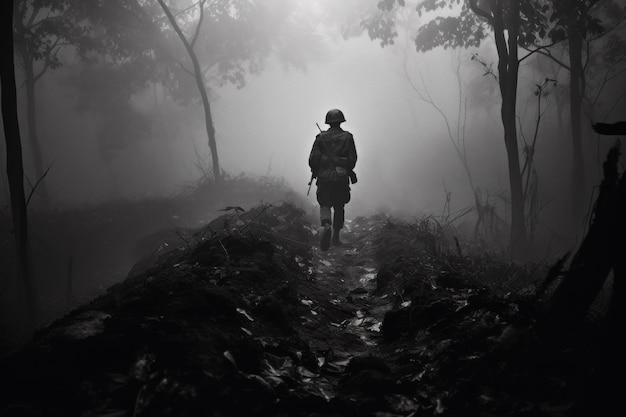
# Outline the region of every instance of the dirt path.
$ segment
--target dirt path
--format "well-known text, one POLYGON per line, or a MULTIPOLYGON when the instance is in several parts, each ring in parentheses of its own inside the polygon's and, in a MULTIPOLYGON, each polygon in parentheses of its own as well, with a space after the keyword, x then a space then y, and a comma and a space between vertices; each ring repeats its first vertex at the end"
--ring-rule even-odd
POLYGON ((381 326, 385 312, 391 308, 390 297, 386 294, 376 294, 376 276, 378 268, 374 254, 373 240, 376 225, 362 217, 352 221, 347 221, 342 236, 343 245, 330 248, 326 253, 315 247, 310 281, 299 286, 299 291, 302 296, 307 296, 300 301, 310 307, 310 315, 300 317, 302 321, 301 335, 318 355, 318 361, 323 368, 326 362, 340 373, 352 357, 378 356, 380 352, 379 345, 382 341, 381 326))

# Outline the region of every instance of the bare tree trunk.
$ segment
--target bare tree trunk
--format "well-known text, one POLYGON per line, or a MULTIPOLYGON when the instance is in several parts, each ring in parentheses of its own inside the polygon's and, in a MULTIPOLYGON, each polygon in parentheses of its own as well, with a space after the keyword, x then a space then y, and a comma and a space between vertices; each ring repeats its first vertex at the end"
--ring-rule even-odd
MULTIPOLYGON (((25 83, 27 95, 27 114, 28 136, 33 158, 35 177, 33 183, 44 177, 45 173, 44 164, 38 136, 36 110, 36 99, 35 88, 36 80, 34 74, 33 63, 25 51, 20 51, 24 65, 25 73, 25 83)), ((38 183, 38 191, 44 204, 49 204, 49 196, 45 179, 38 183)))
MULTIPOLYGON (((503 96, 502 112, 502 116, 504 128, 505 141, 507 152, 509 178, 511 193, 511 251, 513 258, 520 259, 524 258, 528 249, 527 235, 525 225, 524 200, 522 178, 520 170, 519 156, 515 118, 515 104, 512 102, 517 98, 515 94, 511 95, 503 96)), ((517 84, 516 80, 508 80, 509 84, 517 84)))
POLYGON ((584 77, 581 52, 582 48, 582 40, 576 28, 570 25, 569 38, 570 74, 570 110, 572 142, 572 151, 571 200, 571 212, 574 230, 579 230, 582 221, 584 202, 585 178, 585 169, 583 156, 581 130, 581 117, 582 97, 584 93, 583 86, 583 77, 584 77))
POLYGON ((502 100, 501 109, 501 115, 504 131, 504 137, 507 153, 509 177, 511 196, 511 256, 515 259, 523 259, 527 256, 528 248, 528 243, 525 225, 523 183, 520 167, 516 121, 516 111, 517 89, 519 62, 517 52, 517 42, 519 22, 519 11, 517 2, 511 2, 511 8, 506 15, 508 20, 505 25, 505 15, 502 3, 498 3, 499 10, 494 10, 493 28, 498 54, 498 76, 502 100), (505 28, 508 33, 508 40, 505 36, 505 28))
POLYGON ((596 339, 597 359, 589 384, 590 390, 584 392, 589 401, 584 401, 580 410, 575 410, 574 415, 610 415, 620 405, 622 392, 621 385, 614 382, 622 377, 624 351, 623 333, 624 301, 624 280, 626 280, 625 258, 626 248, 626 173, 622 173, 620 178, 617 170, 620 152, 619 143, 610 150, 603 165, 604 173, 590 228, 572 262, 549 301, 546 312, 537 322, 537 330, 548 341, 559 343, 580 337, 580 324, 588 318, 592 305, 613 269, 613 292, 608 311, 603 320, 603 325, 596 339))
MULTIPOLYGON (((212 168, 215 181, 221 180, 221 172, 219 164, 218 155, 215 137, 215 131, 212 119, 210 104, 203 77, 201 68, 192 44, 188 41, 178 25, 175 18, 163 0, 158 1, 168 18, 173 28, 183 43, 192 62, 195 80, 202 100, 204 110, 206 130, 208 138, 208 144, 211 151, 212 159, 212 168)), ((204 1, 199 1, 200 13, 200 21, 196 30, 199 30, 203 15, 204 1)))
POLYGON ((23 160, 17 110, 17 97, 15 79, 13 37, 13 1, 2 1, 0 8, 0 27, 3 32, 0 36, 2 49, 4 56, 0 64, 0 75, 2 114, 7 153, 7 175, 9 184, 12 215, 17 258, 17 277, 23 286, 27 309, 26 328, 29 333, 34 329, 37 311, 35 299, 30 254, 30 246, 28 236, 28 225, 24 183, 23 160))
POLYGON ((600 186, 600 190, 595 206, 593 221, 585 238, 573 259, 569 268, 550 300, 549 308, 542 324, 548 333, 567 332, 587 315, 591 306, 604 284, 612 268, 614 273, 613 296, 609 310, 610 325, 621 326, 624 303, 623 280, 626 279, 624 255, 626 251, 626 242, 624 238, 626 234, 626 173, 618 174, 618 166, 620 151, 618 144, 610 150, 604 165, 604 178, 600 186))

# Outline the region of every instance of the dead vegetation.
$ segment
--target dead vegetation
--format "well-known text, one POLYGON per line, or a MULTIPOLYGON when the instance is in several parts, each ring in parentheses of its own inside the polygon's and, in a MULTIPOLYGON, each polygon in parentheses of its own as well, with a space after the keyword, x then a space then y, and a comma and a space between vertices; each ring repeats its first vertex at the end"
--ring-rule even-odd
MULTIPOLYGON (((569 416, 602 415, 619 400, 614 382, 622 353, 611 317, 589 315, 589 305, 578 306, 587 313, 567 322, 569 331, 561 332, 564 317, 556 315, 570 288, 585 282, 565 259, 554 265, 511 263, 493 254, 461 249, 429 221, 408 222, 382 216, 361 217, 346 223, 346 245, 321 253, 317 248, 317 232, 306 212, 293 203, 279 202, 246 209, 236 206, 226 207, 223 215, 200 228, 186 230, 176 243, 137 264, 127 279, 39 332, 31 343, 0 360, 3 388, 0 398, 1 415, 82 416, 390 416, 569 416)), ((594 225, 603 226, 602 216, 610 213, 609 223, 624 228, 618 209, 624 205, 624 176, 614 175, 604 188, 611 196, 597 209, 594 225)), ((596 244, 622 245, 623 229, 607 227, 589 235, 596 244)), ((605 258, 618 275, 623 272, 617 250, 605 258)), ((583 248, 574 259, 581 263, 587 255, 583 248)))

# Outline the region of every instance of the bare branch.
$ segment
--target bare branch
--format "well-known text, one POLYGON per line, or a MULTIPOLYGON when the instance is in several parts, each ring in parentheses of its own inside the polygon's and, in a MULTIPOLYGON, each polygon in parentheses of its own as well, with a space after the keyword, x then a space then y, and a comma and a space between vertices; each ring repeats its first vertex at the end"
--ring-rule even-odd
POLYGON ((614 101, 614 102, 606 113, 605 116, 605 118, 609 116, 612 112, 623 99, 626 98, 626 92, 622 92, 614 101))
POLYGON ((198 38, 204 17, 204 6, 205 0, 200 0, 199 5, 200 12, 199 19, 197 24, 196 29, 190 44, 191 44, 192 48, 193 48, 198 38))
POLYGON ((586 47, 585 55, 585 61, 583 65, 582 64, 582 69, 583 73, 586 71, 591 61, 590 45, 590 41, 586 39, 582 39, 585 43, 586 47))
MULTIPOLYGON (((205 2, 205 0, 198 0, 197 2, 193 3, 189 6, 177 12, 172 14, 175 18, 182 14, 192 9, 199 4, 205 2)), ((169 18, 168 17, 167 15, 155 20, 155 22, 164 21, 169 18)))
POLYGON ((608 77, 607 78, 607 82, 611 81, 616 78, 625 73, 626 72, 626 68, 623 68, 612 75, 608 77))
POLYGON ((483 75, 491 75, 494 79, 495 81, 499 83, 499 79, 497 74, 494 71, 491 65, 486 63, 484 60, 482 60, 478 54, 474 53, 473 55, 472 53, 472 60, 475 60, 484 68, 485 72, 483 75))
POLYGON ((565 39, 559 41, 540 46, 534 49, 524 46, 522 46, 522 50, 523 49, 529 52, 529 53, 520 59, 519 60, 520 63, 527 58, 535 53, 540 53, 545 50, 551 51, 550 50, 550 48, 555 47, 553 46, 557 45, 565 40, 565 39))
MULTIPOLYGON (((30 27, 29 28, 34 26, 34 22, 36 17, 39 13, 41 9, 42 8, 33 8, 32 12, 28 20, 26 27, 30 27)), ((41 20, 37 22, 37 23, 41 22, 41 20)))
POLYGON ((526 50, 530 52, 530 53, 522 58, 519 62, 525 59, 534 53, 540 54, 552 60, 560 66, 570 71, 570 67, 564 62, 553 56, 549 48, 557 44, 556 42, 552 44, 543 46, 537 49, 532 50, 526 47, 522 48, 526 50), (544 50, 546 48, 547 52, 544 50))
MULTIPOLYGON (((464 134, 465 120, 461 129, 460 120, 463 115, 461 113, 462 92, 460 91, 461 86, 459 82, 459 111, 457 123, 457 132, 456 139, 453 133, 450 121, 445 113, 432 97, 428 89, 421 73, 419 73, 422 91, 416 86, 409 74, 406 64, 404 66, 405 76, 420 99, 429 104, 440 114, 445 124, 448 135, 461 162, 465 171, 471 188, 474 189, 473 180, 467 160, 464 144, 464 134)), ((455 70, 458 79, 460 80, 460 76, 459 74, 460 62, 455 70)))
POLYGON ((54 163, 52 163, 38 179, 34 185, 32 185, 28 179, 27 177, 26 179, 30 186, 31 184, 31 190, 26 200, 26 205, 27 207, 34 193, 38 186, 47 175, 54 163))
POLYGON ((176 63, 184 72, 193 77, 195 76, 193 72, 187 68, 186 68, 182 62, 178 60, 174 60, 176 63))

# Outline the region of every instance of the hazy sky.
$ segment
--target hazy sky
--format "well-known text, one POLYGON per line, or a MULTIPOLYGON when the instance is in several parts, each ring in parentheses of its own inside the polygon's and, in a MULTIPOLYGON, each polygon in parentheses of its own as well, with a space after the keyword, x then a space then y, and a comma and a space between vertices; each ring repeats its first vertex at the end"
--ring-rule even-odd
MULTIPOLYGON (((326 111, 336 107, 343 110, 348 121, 342 126, 355 134, 359 155, 357 169, 361 182, 354 188, 355 198, 367 189, 383 188, 375 199, 380 203, 383 194, 404 193, 397 174, 423 162, 423 157, 437 148, 436 143, 424 134, 412 138, 415 123, 421 123, 420 132, 428 129, 425 120, 413 120, 410 93, 394 65, 389 64, 392 54, 365 38, 327 44, 327 61, 311 62, 306 71, 286 70, 279 63, 270 61, 265 72, 258 76, 250 76, 242 90, 231 86, 213 89, 212 107, 221 167, 231 175, 245 173, 255 176, 270 175, 283 177, 298 191, 305 192, 310 173, 307 164, 308 154, 317 131, 316 122, 325 130, 324 118, 326 111)), ((42 129, 42 143, 47 162, 54 164, 48 177, 55 200, 77 202, 96 201, 102 198, 131 197, 173 191, 183 182, 199 176, 194 146, 200 155, 210 159, 202 113, 179 110, 178 116, 185 118, 182 129, 166 139, 154 138, 149 142, 137 141, 111 157, 110 170, 103 162, 94 137, 96 120, 90 115, 77 115, 73 108, 74 97, 62 83, 64 75, 60 72, 44 79, 38 86, 42 103, 38 108, 42 129)), ((151 97, 134 101, 138 109, 151 97)))
MULTIPOLYGON (((325 130, 324 115, 330 108, 340 108, 348 121, 341 126, 354 134, 359 158, 356 169, 360 182, 353 186, 353 210, 438 210, 444 203, 444 186, 466 204, 468 192, 464 173, 447 135, 442 119, 432 107, 418 100, 403 74, 401 57, 364 37, 328 44, 326 60, 310 62, 306 71, 286 70, 279 64, 270 62, 262 75, 250 77, 242 90, 231 86, 215 89, 212 107, 221 167, 230 175, 282 176, 296 191, 305 193, 310 174, 307 160, 317 129, 316 122, 325 130)), ((69 109, 72 98, 50 79, 42 91, 56 103, 41 110, 42 119, 50 126, 45 135, 52 135, 54 146, 44 145, 47 158, 55 162, 50 177, 54 195, 61 201, 96 201, 102 198, 137 197, 176 191, 183 183, 198 177, 196 150, 206 161, 210 159, 202 115, 186 116, 183 129, 168 139, 154 138, 149 142, 137 141, 113 156, 110 170, 103 162, 93 138, 94 120, 87 116, 76 118, 69 109)), ((445 77, 453 77, 449 52, 437 51, 426 55, 412 52, 411 57, 422 73, 434 98, 444 105, 455 98, 456 84, 445 77)), ((470 138, 475 144, 486 140, 493 148, 488 170, 478 168, 494 179, 505 173, 501 160, 504 150, 499 141, 497 112, 481 124, 494 130, 480 138, 470 138)), ((477 157, 483 152, 471 152, 477 157)))
MULTIPOLYGON (((341 126, 354 134, 358 155, 356 171, 360 181, 353 188, 349 214, 383 211, 439 214, 444 204, 446 190, 451 193, 453 210, 471 205, 471 190, 442 118, 433 106, 420 100, 405 77, 402 47, 384 48, 364 36, 324 43, 322 56, 312 58, 305 71, 287 70, 275 59, 270 59, 263 74, 248 77, 246 86, 241 89, 230 86, 213 89, 211 102, 221 167, 230 175, 273 176, 282 177, 298 192, 305 194, 310 175, 307 160, 317 129, 316 122, 325 130, 324 115, 331 108, 341 108, 348 121, 341 126)), ((74 97, 63 84, 63 71, 56 71, 37 85, 42 99, 39 108, 42 144, 47 164, 54 164, 48 176, 52 198, 59 203, 94 203, 102 200, 172 194, 200 176, 197 164, 210 161, 201 109, 163 108, 150 140, 137 140, 104 159, 94 138, 97 121, 88 115, 79 116, 73 108, 74 97)), ((469 94, 466 123, 467 153, 475 185, 491 195, 508 191, 508 178, 498 99, 480 102, 475 96, 495 87, 495 82, 482 75, 478 63, 469 61, 471 51, 461 51, 464 94, 469 94)), ((420 74, 430 94, 448 117, 453 129, 457 120, 458 90, 452 64, 452 51, 438 50, 419 55, 409 42, 407 64, 414 81, 420 83, 420 74)), ((526 66, 520 72, 519 113, 527 135, 531 136, 536 112, 533 89, 538 80, 533 68, 526 66)), ((539 161, 558 140, 553 133, 555 118, 551 117, 541 132, 545 136, 537 150, 539 161)), ((135 108, 147 114, 154 111, 154 94, 149 92, 133 101, 135 108)), ((545 184, 561 179, 565 171, 549 164, 545 184)), ((485 46, 480 53, 487 62, 494 62, 493 49, 485 46)), ((544 102, 549 112, 554 110, 554 97, 548 96, 544 102)), ((315 204, 313 191, 308 199, 315 204)))

